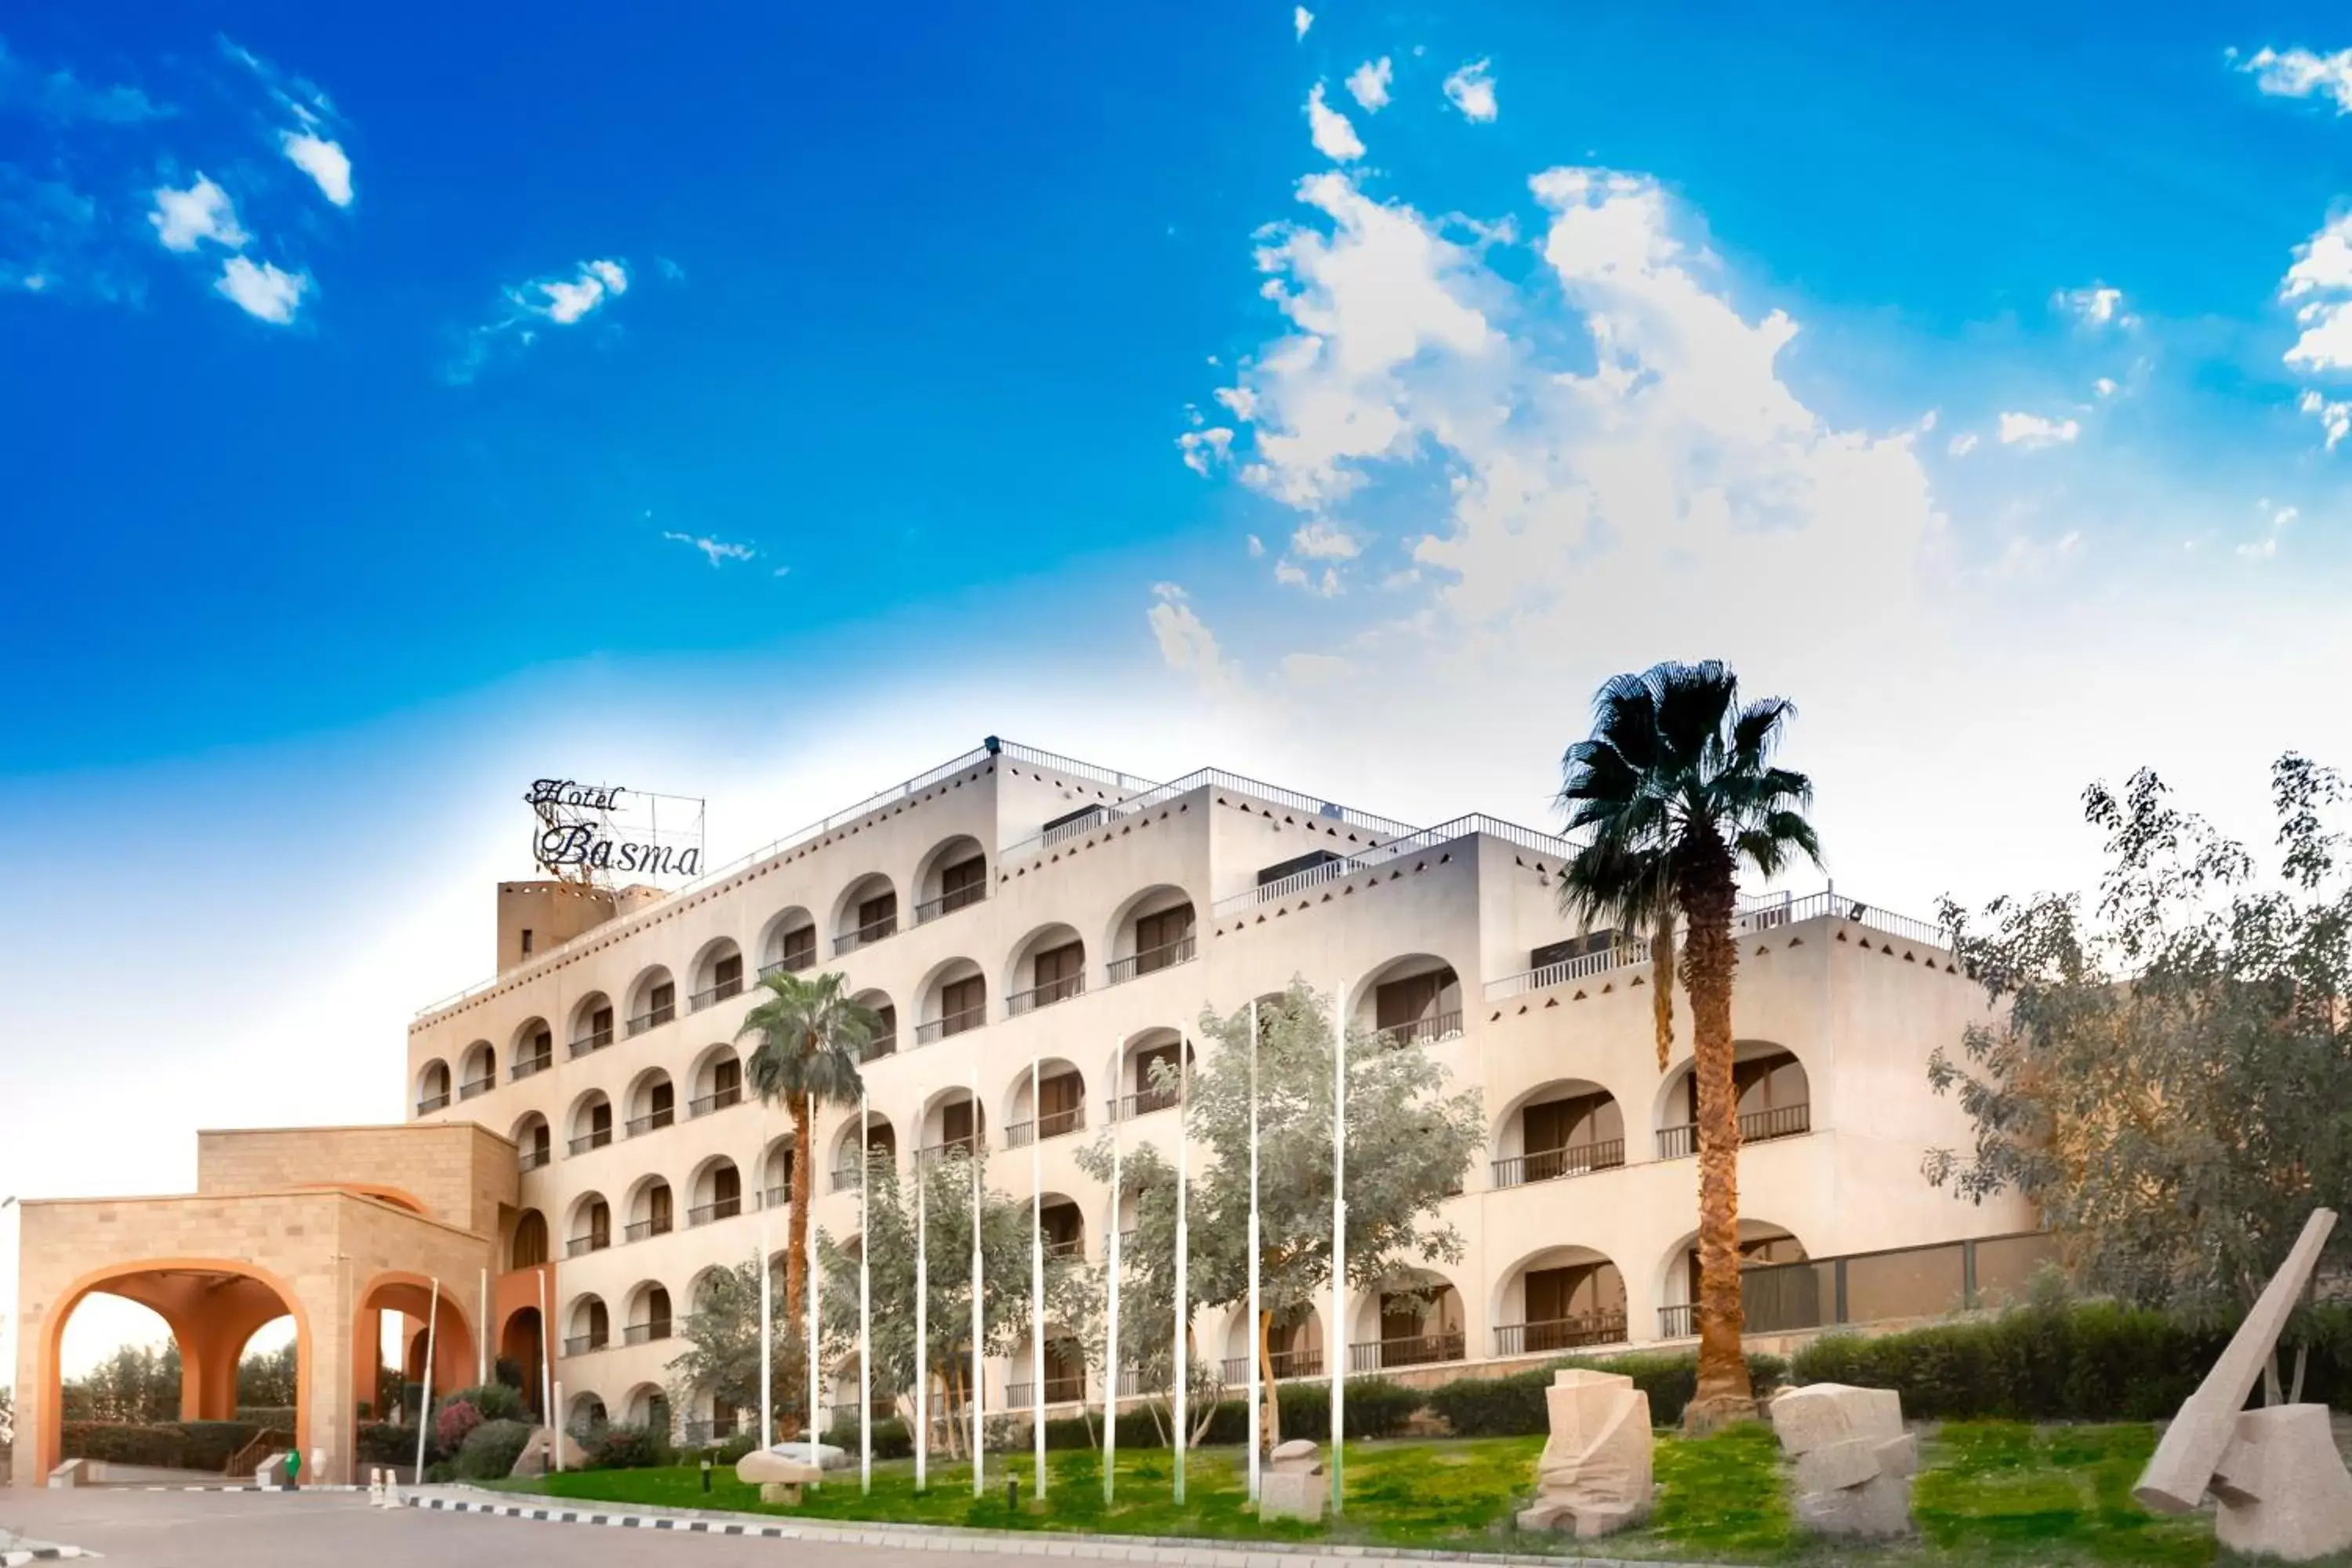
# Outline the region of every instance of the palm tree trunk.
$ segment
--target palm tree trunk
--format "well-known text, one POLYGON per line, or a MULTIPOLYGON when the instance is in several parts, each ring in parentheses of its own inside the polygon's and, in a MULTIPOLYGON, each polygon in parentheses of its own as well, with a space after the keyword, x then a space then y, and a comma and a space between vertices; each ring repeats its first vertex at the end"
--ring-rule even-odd
POLYGON ((1699 1170, 1699 1287, 1696 1315, 1700 1341, 1696 1394, 1685 1415, 1686 1430, 1706 1431, 1755 1415, 1755 1401, 1742 1347, 1744 1318, 1739 1278, 1738 1173, 1739 1137, 1735 1090, 1731 1002, 1737 954, 1732 931, 1736 900, 1732 859, 1721 840, 1710 833, 1689 843, 1676 889, 1688 921, 1683 971, 1693 1010, 1696 1152, 1699 1170))
MULTIPOLYGON (((785 1310, 793 1345, 805 1347, 806 1247, 808 1219, 814 1188, 811 1105, 804 1095, 793 1103, 794 1136, 791 1213, 789 1217, 785 1278, 785 1310)), ((803 1376, 804 1389, 814 1390, 814 1368, 803 1366, 803 1376)), ((808 1435, 812 1439, 817 1435, 813 1429, 808 1435)))
POLYGON ((1668 1068, 1673 1042, 1673 1004, 1672 990, 1675 963, 1675 912, 1671 907, 1660 912, 1653 940, 1652 972, 1654 1035, 1659 1071, 1664 1074, 1668 1068))

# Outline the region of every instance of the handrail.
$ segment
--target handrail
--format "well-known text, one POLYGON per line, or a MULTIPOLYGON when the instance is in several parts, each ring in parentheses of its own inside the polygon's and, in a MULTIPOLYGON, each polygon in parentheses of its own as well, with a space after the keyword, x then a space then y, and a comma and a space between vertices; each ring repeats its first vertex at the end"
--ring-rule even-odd
POLYGON ((740 1194, 736 1197, 718 1199, 712 1203, 690 1207, 688 1211, 688 1227, 699 1226, 716 1221, 738 1216, 742 1211, 740 1194))
POLYGON ((914 908, 917 925, 926 924, 945 915, 986 900, 990 885, 983 881, 965 886, 942 894, 938 898, 918 903, 914 908))
POLYGON ((1459 1329, 1449 1331, 1353 1342, 1349 1346, 1350 1373, 1376 1372, 1385 1369, 1464 1360, 1466 1355, 1466 1334, 1459 1329))
POLYGON ((509 1069, 509 1082, 517 1081, 551 1068, 551 1049, 549 1055, 522 1058, 511 1062, 509 1069))
POLYGON ((1464 1013, 1458 1008, 1376 1030, 1376 1037, 1388 1047, 1395 1047, 1416 1043, 1437 1043, 1462 1035, 1464 1021, 1464 1013))
POLYGON ((1003 1131, 1007 1148, 1026 1146, 1034 1140, 1050 1140, 1083 1131, 1085 1127, 1084 1106, 1080 1105, 1047 1114, 1041 1119, 1007 1124, 1003 1131))
POLYGON ((496 1087, 497 1080, 494 1076, 470 1080, 460 1085, 458 1094, 460 1100, 476 1098, 496 1087))
MULTIPOLYGON (((1811 1131, 1810 1100, 1740 1114, 1738 1119, 1740 1142, 1744 1144, 1801 1135, 1811 1131)), ((1659 1129, 1656 1136, 1659 1159, 1685 1158, 1696 1152, 1696 1124, 1680 1124, 1659 1129)))
POLYGON ((834 943, 835 956, 842 956, 866 946, 869 946, 897 933, 898 922, 895 914, 836 935, 834 943))
POLYGON ((614 1030, 608 1026, 575 1038, 569 1043, 569 1056, 574 1059, 608 1047, 614 1041, 614 1030))
POLYGON ((740 1084, 717 1089, 709 1095, 694 1098, 688 1101, 689 1120, 700 1118, 715 1111, 738 1105, 743 1100, 740 1084))
MULTIPOLYGON (((816 962, 815 951, 813 945, 805 950, 789 952, 781 958, 761 964, 757 974, 762 979, 780 973, 799 973, 814 967, 816 962)), ((814 927, 799 929, 814 931, 814 927)))
POLYGON ((588 1235, 571 1238, 566 1242, 566 1257, 576 1258, 609 1247, 611 1244, 609 1233, 592 1233, 588 1235))
POLYGON ((942 1038, 984 1026, 988 1019, 984 1005, 979 1007, 967 1008, 919 1025, 916 1033, 917 1046, 932 1044, 942 1038))
POLYGON ((633 1037, 676 1021, 677 1010, 674 1003, 650 1009, 627 1020, 627 1035, 633 1037))
POLYGON ((629 1346, 671 1338, 672 1323, 667 1320, 654 1320, 644 1323, 631 1324, 625 1327, 623 1342, 629 1346))
POLYGON ((613 1142, 611 1130, 609 1126, 573 1136, 570 1141, 570 1152, 573 1155, 581 1155, 594 1149, 609 1145, 613 1142))
POLYGON ((1172 1088, 1165 1089, 1148 1089, 1125 1096, 1112 1098, 1109 1101, 1111 1121, 1123 1121, 1176 1107, 1182 1101, 1181 1089, 1172 1088))
POLYGON ((1560 1319, 1498 1325, 1492 1330, 1496 1356, 1500 1357, 1574 1349, 1591 1345, 1623 1342, 1628 1337, 1627 1315, 1622 1311, 1602 1311, 1560 1319))
POLYGON ((451 1096, 446 1091, 438 1094, 422 1097, 417 1103, 416 1112, 419 1116, 432 1113, 446 1108, 451 1104, 451 1096))
POLYGON ((518 1170, 526 1173, 544 1166, 551 1162, 552 1156, 551 1148, 538 1148, 520 1151, 518 1155, 518 1170))
POLYGON ((1196 933, 1188 931, 1177 940, 1109 963, 1107 966, 1107 983, 1114 985, 1192 961, 1197 954, 1196 933), (1144 967, 1145 960, 1159 960, 1144 967))
POLYGON ((626 1136, 633 1137, 673 1125, 675 1121, 675 1108, 671 1107, 654 1110, 644 1116, 628 1119, 625 1124, 626 1136))
POLYGON ((568 1337, 564 1342, 564 1353, 567 1357, 579 1355, 606 1349, 609 1344, 609 1333, 598 1334, 593 1333, 568 1337))
POLYGON ((631 1243, 670 1233, 672 1229, 672 1220, 666 1215, 629 1223, 624 1228, 624 1242, 631 1243))
POLYGON ((695 993, 689 998, 689 1012, 698 1012, 719 1002, 741 994, 744 989, 743 982, 740 976, 695 993))
POLYGON ((1086 988, 1084 971, 1019 992, 1010 994, 1004 998, 1006 1017, 1014 1017, 1083 994, 1086 988))
POLYGON ((1531 1151, 1521 1155, 1494 1158, 1491 1163, 1491 1186, 1507 1188, 1621 1167, 1625 1163, 1624 1139, 1620 1138, 1570 1144, 1549 1150, 1531 1151))

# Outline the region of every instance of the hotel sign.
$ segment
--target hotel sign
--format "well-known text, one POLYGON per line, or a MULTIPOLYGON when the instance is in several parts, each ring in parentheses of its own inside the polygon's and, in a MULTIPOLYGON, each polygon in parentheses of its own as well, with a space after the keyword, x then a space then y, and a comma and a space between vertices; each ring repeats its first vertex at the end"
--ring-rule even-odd
POLYGON ((607 882, 617 876, 635 879, 693 879, 702 870, 704 801, 565 779, 543 778, 533 781, 524 798, 539 821, 533 843, 534 860, 543 869, 572 880, 607 882))

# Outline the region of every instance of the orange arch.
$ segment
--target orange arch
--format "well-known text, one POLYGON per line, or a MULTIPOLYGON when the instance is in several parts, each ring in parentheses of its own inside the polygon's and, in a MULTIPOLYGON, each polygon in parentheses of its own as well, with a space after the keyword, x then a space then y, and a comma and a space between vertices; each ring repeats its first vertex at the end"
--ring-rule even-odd
MULTIPOLYGON (((398 1310, 424 1324, 432 1310, 435 1282, 425 1275, 389 1269, 371 1277, 353 1296, 353 1373, 363 1364, 372 1385, 379 1350, 373 1337, 383 1310, 398 1310)), ((438 1290, 440 1303, 435 1349, 433 1387, 436 1396, 472 1384, 478 1367, 475 1329, 459 1296, 443 1280, 438 1290)))
POLYGON ((426 1205, 405 1190, 385 1184, 349 1182, 298 1184, 298 1190, 339 1192, 373 1197, 408 1210, 421 1216, 435 1217, 426 1205))
MULTIPOLYGON (((140 1276, 173 1272, 218 1273, 250 1279, 274 1293, 295 1321, 297 1357, 296 1448, 307 1455, 310 1447, 311 1408, 319 1394, 312 1376, 313 1343, 309 1316, 299 1296, 284 1279, 247 1260, 169 1257, 105 1266, 80 1276, 61 1293, 44 1323, 37 1403, 41 1448, 35 1474, 46 1478, 61 1461, 62 1410, 60 1355, 63 1332, 75 1310, 88 1295, 140 1276)), ((183 1346, 184 1366, 189 1352, 183 1346)))

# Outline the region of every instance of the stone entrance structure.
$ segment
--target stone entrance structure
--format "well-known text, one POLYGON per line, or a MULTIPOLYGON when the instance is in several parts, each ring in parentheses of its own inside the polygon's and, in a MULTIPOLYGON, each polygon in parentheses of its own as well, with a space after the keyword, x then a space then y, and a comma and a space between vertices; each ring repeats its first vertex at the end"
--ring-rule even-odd
POLYGON ((76 1306, 93 1292, 113 1293, 150 1307, 165 1320, 182 1353, 182 1419, 229 1419, 236 1413, 238 1363, 253 1332, 283 1313, 294 1319, 297 1369, 296 1442, 305 1456, 322 1455, 316 1479, 341 1482, 357 1476, 352 1444, 361 1405, 373 1403, 383 1312, 403 1313, 418 1331, 436 1314, 434 1384, 449 1390, 477 1382, 486 1366, 480 1321, 486 1294, 494 1324, 553 1296, 552 1263, 501 1274, 497 1239, 512 1221, 519 1182, 514 1144, 469 1122, 402 1126, 200 1132, 197 1192, 178 1196, 29 1201, 22 1203, 15 1485, 40 1486, 60 1459, 61 1394, 58 1356, 65 1326, 76 1306))

